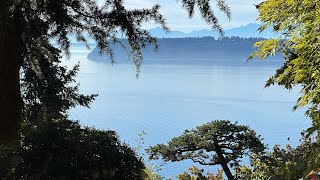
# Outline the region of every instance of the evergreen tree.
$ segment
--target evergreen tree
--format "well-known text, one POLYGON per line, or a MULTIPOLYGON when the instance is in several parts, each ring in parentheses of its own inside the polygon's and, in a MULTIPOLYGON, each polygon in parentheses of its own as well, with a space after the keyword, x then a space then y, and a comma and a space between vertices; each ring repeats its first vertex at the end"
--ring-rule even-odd
MULTIPOLYGON (((153 44, 157 49, 156 40, 146 30, 142 29, 142 23, 153 21, 161 25, 163 29, 168 30, 165 20, 159 12, 160 5, 155 5, 149 9, 143 9, 127 10, 123 4, 123 0, 106 0, 102 6, 98 6, 95 0, 0 0, 0 125, 0 144, 5 143, 17 137, 19 128, 23 119, 22 112, 25 112, 27 121, 34 116, 36 121, 40 116, 53 117, 64 116, 67 109, 78 104, 87 106, 96 95, 85 95, 79 94, 77 86, 71 86, 77 67, 69 72, 58 64, 63 52, 69 57, 70 42, 67 34, 75 34, 78 41, 86 43, 85 33, 95 40, 102 53, 107 53, 114 63, 113 53, 110 45, 117 42, 115 36, 117 32, 122 32, 128 40, 131 50, 132 59, 137 69, 137 75, 141 64, 141 49, 148 44, 153 44), (58 47, 52 45, 50 40, 56 40, 58 47)), ((198 7, 201 15, 213 28, 223 34, 222 30, 208 0, 182 0, 183 7, 188 11, 189 17, 193 16, 196 7, 198 7)), ((222 0, 215 0, 218 6, 230 19, 230 11, 226 3, 222 0)))
POLYGON ((220 165, 229 180, 233 180, 234 176, 231 172, 228 165, 238 165, 240 160, 239 159, 246 155, 259 154, 263 153, 265 149, 265 145, 261 141, 260 136, 257 136, 255 131, 251 130, 248 126, 238 125, 226 120, 217 120, 202 125, 190 130, 185 130, 181 136, 175 137, 167 143, 169 145, 159 144, 147 149, 151 159, 159 159, 161 156, 164 161, 173 161, 171 162, 186 160, 191 160, 202 165, 214 166, 212 165, 220 165))

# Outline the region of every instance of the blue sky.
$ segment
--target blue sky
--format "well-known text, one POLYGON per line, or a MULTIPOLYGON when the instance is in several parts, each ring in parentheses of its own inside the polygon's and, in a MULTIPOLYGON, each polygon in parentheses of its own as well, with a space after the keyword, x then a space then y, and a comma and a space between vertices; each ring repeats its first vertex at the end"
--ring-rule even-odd
MULTIPOLYGON (((206 29, 210 29, 210 27, 200 18, 199 14, 196 13, 193 19, 188 19, 187 12, 181 8, 181 0, 124 0, 126 8, 149 8, 157 3, 161 5, 161 12, 165 17, 171 30, 176 30, 185 32, 189 32, 193 30, 206 29)), ((225 29, 229 29, 234 27, 238 27, 250 23, 256 22, 258 14, 253 4, 257 4, 263 0, 225 0, 231 8, 232 14, 232 18, 230 22, 225 18, 224 14, 220 13, 217 9, 214 9, 220 21, 220 23, 225 29)), ((145 24, 145 28, 149 29, 158 26, 152 23, 145 24)), ((215 1, 217 0, 212 0, 213 7, 215 7, 215 1)), ((97 1, 101 2, 104 0, 99 0, 97 1)))

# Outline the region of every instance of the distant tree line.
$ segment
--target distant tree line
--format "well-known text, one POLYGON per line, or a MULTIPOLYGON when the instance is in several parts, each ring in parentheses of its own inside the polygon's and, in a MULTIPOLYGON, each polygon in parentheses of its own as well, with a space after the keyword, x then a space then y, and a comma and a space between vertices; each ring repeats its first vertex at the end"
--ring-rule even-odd
MULTIPOLYGON (((156 50, 151 46, 146 46, 142 51, 142 55, 145 59, 144 63, 148 64, 155 62, 152 60, 163 60, 160 62, 157 63, 186 63, 186 60, 188 60, 192 63, 197 63, 197 60, 205 59, 207 60, 221 58, 228 60, 228 58, 232 58, 236 60, 242 60, 242 62, 247 59, 247 58, 254 50, 254 44, 265 39, 261 38, 245 38, 233 36, 231 37, 225 37, 217 39, 213 37, 203 37, 197 38, 193 37, 181 38, 163 38, 157 39, 158 44, 158 48, 156 50), (178 60, 180 61, 173 61, 178 60)), ((114 52, 114 56, 118 61, 116 63, 129 62, 130 57, 128 40, 124 39, 117 43, 112 45, 114 52)), ((93 51, 89 53, 88 58, 94 60, 98 60, 108 62, 111 60, 107 55, 100 54, 100 50, 97 46, 93 51)), ((273 58, 276 59, 280 59, 279 56, 273 58)), ((208 60, 207 63, 211 63, 208 60)))

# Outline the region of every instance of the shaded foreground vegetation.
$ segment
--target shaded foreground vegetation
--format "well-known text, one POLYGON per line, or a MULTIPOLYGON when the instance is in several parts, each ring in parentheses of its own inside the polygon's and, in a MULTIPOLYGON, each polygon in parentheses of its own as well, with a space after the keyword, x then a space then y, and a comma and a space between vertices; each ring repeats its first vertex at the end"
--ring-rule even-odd
POLYGON ((58 120, 44 122, 35 124, 24 124, 22 127, 22 139, 9 145, 4 146, 0 146, 0 160, 7 162, 6 166, 0 168, 0 178, 7 179, 92 179, 143 179, 144 165, 141 158, 137 157, 134 151, 127 145, 119 141, 117 134, 113 131, 104 131, 91 128, 81 128, 79 123, 63 119, 56 119, 58 120))

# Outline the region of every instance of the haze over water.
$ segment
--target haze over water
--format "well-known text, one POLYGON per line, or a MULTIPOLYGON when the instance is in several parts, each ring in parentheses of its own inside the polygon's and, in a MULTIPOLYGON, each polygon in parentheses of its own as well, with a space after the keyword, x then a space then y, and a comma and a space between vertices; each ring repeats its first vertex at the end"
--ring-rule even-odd
MULTIPOLYGON (((87 55, 90 51, 86 50, 83 46, 73 46, 71 50, 72 54, 71 60, 66 63, 70 65, 80 61, 81 69, 77 78, 80 83, 81 93, 99 93, 97 100, 93 102, 90 109, 78 107, 70 111, 71 118, 80 121, 82 125, 93 126, 100 129, 108 129, 117 131, 122 140, 128 143, 133 147, 137 146, 136 138, 142 129, 147 133, 144 137, 145 147, 159 143, 165 143, 172 138, 179 135, 186 129, 190 129, 207 122, 218 119, 226 119, 241 124, 248 125, 264 138, 264 142, 271 147, 275 144, 287 144, 298 145, 301 131, 309 126, 310 121, 304 116, 304 110, 300 109, 294 112, 292 110, 299 93, 297 88, 290 91, 285 90, 281 87, 275 86, 268 88, 264 88, 265 81, 274 73, 276 68, 280 66, 280 63, 256 62, 246 64, 244 59, 217 59, 210 57, 217 63, 205 64, 198 63, 190 64, 143 64, 140 76, 136 78, 134 65, 130 63, 111 66, 108 62, 95 62, 87 59, 87 55)), ((184 162, 169 163, 163 167, 162 175, 173 178, 178 174, 183 172, 193 165, 198 165, 188 161, 184 162)), ((215 168, 209 167, 211 171, 216 172, 215 168)))

